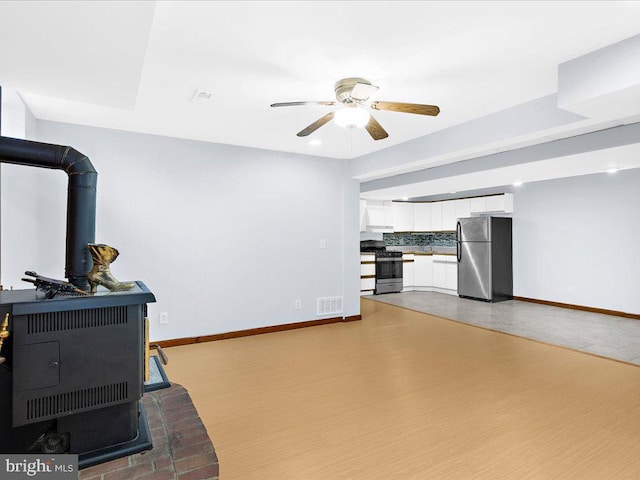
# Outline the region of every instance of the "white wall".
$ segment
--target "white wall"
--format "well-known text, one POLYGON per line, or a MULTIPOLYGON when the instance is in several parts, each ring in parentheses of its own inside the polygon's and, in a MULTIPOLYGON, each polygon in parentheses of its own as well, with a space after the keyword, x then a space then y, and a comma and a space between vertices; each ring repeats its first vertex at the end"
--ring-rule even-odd
MULTIPOLYGON (((40 241, 38 237, 39 231, 37 217, 28 214, 38 208, 39 182, 48 176, 44 171, 31 172, 24 167, 5 164, 0 164, 0 283, 6 288, 24 288, 27 284, 20 281, 20 275, 31 267, 28 263, 14 263, 9 272, 6 264, 12 264, 13 258, 12 253, 18 249, 26 251, 35 252, 40 241), (24 197, 23 192, 32 192, 24 197), (16 217, 19 221, 15 222, 16 217)), ((8 137, 19 138, 29 138, 33 124, 33 117, 24 104, 21 98, 14 90, 2 88, 2 115, 1 134, 8 137)))
POLYGON ((343 165, 344 171, 343 222, 344 233, 343 256, 343 273, 342 277, 344 284, 344 308, 346 316, 360 315, 361 266, 360 262, 359 227, 360 220, 359 215, 359 206, 360 186, 359 181, 350 178, 350 168, 349 161, 344 161, 343 165))
MULTIPOLYGON (((118 247, 120 256, 111 269, 118 280, 143 280, 155 294, 158 302, 150 306, 151 338, 157 340, 204 335, 317 319, 316 298, 320 296, 344 296, 344 316, 359 314, 358 182, 347 177, 348 169, 343 161, 56 123, 37 121, 38 141, 69 145, 89 156, 99 173, 96 241, 118 247), (169 325, 158 324, 160 311, 169 313, 169 325), (302 309, 294 310, 295 299, 302 299, 302 309), (320 248, 323 239, 327 248, 320 248)), ((19 212, 14 203, 6 218, 13 240, 20 238, 23 225, 37 219, 39 233, 37 249, 13 248, 5 265, 6 283, 16 282, 26 266, 43 274, 60 278, 64 271, 66 174, 17 166, 29 172, 38 188, 35 193, 27 184, 16 185, 10 196, 31 202, 19 212), (47 181, 42 183, 37 175, 47 173, 47 181)), ((7 172, 5 183, 14 181, 7 172)))
POLYGON ((640 314, 640 250, 637 243, 640 238, 640 168, 611 174, 607 173, 525 184, 515 193, 514 234, 514 295, 525 297, 640 314))
POLYGON ((0 133, 4 136, 16 138, 25 138, 27 109, 19 95, 13 90, 6 88, 2 88, 2 116, 1 129, 0 133))

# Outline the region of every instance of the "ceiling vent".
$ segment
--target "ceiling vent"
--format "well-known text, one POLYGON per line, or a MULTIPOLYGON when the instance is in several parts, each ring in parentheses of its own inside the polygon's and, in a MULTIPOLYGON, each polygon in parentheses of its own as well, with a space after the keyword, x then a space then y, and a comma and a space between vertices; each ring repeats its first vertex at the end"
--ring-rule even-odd
POLYGON ((191 101, 194 103, 206 103, 213 99, 213 93, 207 91, 201 90, 197 90, 192 97, 191 101))

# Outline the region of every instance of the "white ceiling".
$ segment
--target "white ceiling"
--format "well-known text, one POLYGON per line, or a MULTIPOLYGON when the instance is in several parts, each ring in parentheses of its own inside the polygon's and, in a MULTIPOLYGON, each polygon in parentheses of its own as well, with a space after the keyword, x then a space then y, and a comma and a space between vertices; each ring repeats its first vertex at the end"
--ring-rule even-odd
POLYGON ((1 1, 0 6, 0 85, 17 90, 37 118, 228 144, 338 158, 354 158, 556 93, 559 64, 640 33, 640 2, 611 1, 523 2, 315 1, 115 2, 1 1), (294 135, 333 107, 316 106, 269 108, 270 103, 303 100, 333 100, 333 82, 346 76, 362 76, 381 88, 374 99, 439 105, 442 113, 437 117, 375 111, 375 116, 391 136, 375 143, 363 129, 343 129, 330 122, 306 139, 294 135), (214 93, 211 103, 193 103, 190 99, 198 89, 214 93), (321 146, 309 146, 311 138, 321 139, 321 146))
POLYGON ((406 200, 424 197, 425 195, 434 197, 443 195, 455 198, 462 192, 474 192, 478 195, 482 190, 500 186, 508 187, 504 191, 517 192, 522 185, 533 182, 591 174, 615 175, 624 170, 640 168, 640 143, 612 148, 565 156, 559 159, 556 158, 485 170, 477 172, 450 176, 443 178, 369 191, 361 193, 361 198, 373 200, 406 200))

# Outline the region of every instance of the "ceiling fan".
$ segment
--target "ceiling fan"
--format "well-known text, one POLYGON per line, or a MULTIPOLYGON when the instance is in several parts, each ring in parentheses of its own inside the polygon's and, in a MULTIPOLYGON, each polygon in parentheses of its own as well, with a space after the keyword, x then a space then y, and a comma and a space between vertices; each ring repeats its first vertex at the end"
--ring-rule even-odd
POLYGON ((388 137, 388 134, 369 112, 367 108, 375 110, 383 110, 424 115, 437 116, 440 111, 439 106, 396 102, 378 101, 368 102, 369 98, 380 88, 362 78, 352 77, 339 80, 334 87, 337 101, 305 101, 274 103, 270 107, 314 105, 333 106, 341 106, 344 107, 334 112, 329 112, 299 132, 297 136, 304 137, 309 135, 325 124, 334 119, 338 125, 346 127, 365 127, 368 132, 374 140, 380 140, 388 137))

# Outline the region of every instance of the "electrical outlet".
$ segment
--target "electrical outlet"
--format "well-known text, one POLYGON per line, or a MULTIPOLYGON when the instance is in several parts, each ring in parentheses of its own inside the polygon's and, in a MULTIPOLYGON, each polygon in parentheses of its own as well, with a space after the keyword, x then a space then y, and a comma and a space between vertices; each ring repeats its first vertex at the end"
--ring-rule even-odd
POLYGON ((159 323, 162 324, 168 324, 168 312, 161 312, 159 318, 159 323))
POLYGON ((326 249, 327 247, 327 243, 326 239, 321 239, 319 243, 319 248, 322 249, 326 249))
POLYGON ((574 293, 574 288, 573 286, 569 286, 568 289, 568 294, 573 295, 574 293))
POLYGON ((301 301, 300 299, 296 299, 294 302, 294 308, 297 309, 301 309, 301 301))

